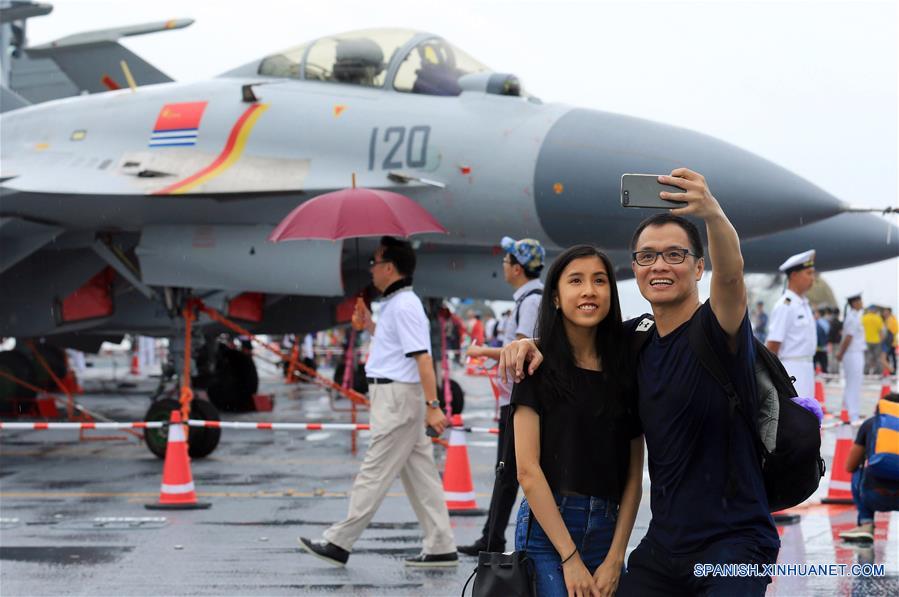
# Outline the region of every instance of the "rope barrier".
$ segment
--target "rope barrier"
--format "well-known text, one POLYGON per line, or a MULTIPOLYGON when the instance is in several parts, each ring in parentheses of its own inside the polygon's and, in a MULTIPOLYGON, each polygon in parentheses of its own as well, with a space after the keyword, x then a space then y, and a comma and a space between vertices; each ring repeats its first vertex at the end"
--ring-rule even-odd
POLYGON ((169 423, 161 421, 155 421, 145 422, 130 422, 126 423, 114 422, 6 422, 0 422, 0 430, 6 429, 15 430, 74 430, 99 429, 113 430, 136 429, 148 429, 161 428, 169 423))
MULTIPOLYGON (((370 424, 336 423, 245 422, 201 420, 192 420, 187 420, 187 425, 191 427, 221 429, 288 430, 327 431, 361 431, 370 429, 370 424)), ((159 429, 169 426, 167 421, 141 421, 133 422, 0 422, 0 430, 68 430, 101 429, 113 430, 120 429, 159 429)), ((498 434, 498 428, 478 427, 465 427, 455 426, 447 429, 454 429, 468 433, 481 433, 498 434)))
POLYGON ((303 430, 316 431, 320 430, 351 431, 370 430, 369 424, 338 423, 284 423, 258 422, 236 422, 205 420, 188 420, 188 426, 193 427, 220 429, 245 429, 268 430, 303 430))

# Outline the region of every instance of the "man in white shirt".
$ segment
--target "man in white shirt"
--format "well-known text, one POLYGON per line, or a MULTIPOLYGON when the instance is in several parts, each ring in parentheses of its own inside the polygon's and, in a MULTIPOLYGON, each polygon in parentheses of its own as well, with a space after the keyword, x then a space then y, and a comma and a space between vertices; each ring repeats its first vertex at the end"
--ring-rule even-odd
MULTIPOLYGON (((544 287, 539 277, 544 266, 545 250, 537 240, 531 239, 516 240, 506 236, 500 241, 504 250, 503 271, 505 281, 514 288, 513 298, 515 305, 503 327, 500 347, 471 346, 466 353, 474 357, 483 356, 498 360, 501 347, 517 339, 531 337, 535 334, 538 311, 544 287)), ((505 551, 505 533, 511 512, 517 497, 519 484, 513 474, 503 476, 495 486, 487 520, 482 531, 482 536, 472 544, 458 547, 460 553, 477 556, 480 551, 505 551)), ((498 376, 495 382, 500 390, 499 397, 500 406, 497 462, 501 459, 509 414, 512 383, 506 384, 498 376)))
POLYGON ((440 435, 448 424, 436 395, 436 381, 431 354, 429 324, 421 301, 412 288, 412 277, 415 267, 415 255, 409 243, 384 236, 370 263, 373 285, 384 294, 377 327, 367 307, 358 304, 354 316, 372 336, 371 348, 365 369, 369 385, 371 442, 352 488, 348 516, 325 531, 322 540, 299 539, 302 550, 337 566, 345 565, 354 544, 371 520, 397 475, 401 477, 407 495, 424 532, 424 550, 417 556, 406 559, 406 566, 427 567, 457 566, 458 559, 441 482, 434 459, 431 440, 426 434, 426 425, 440 435))
POLYGON ((850 422, 857 425, 862 422, 859 411, 859 402, 862 388, 863 378, 864 356, 866 347, 864 331, 861 321, 862 310, 863 306, 861 292, 847 298, 847 309, 844 314, 843 331, 843 337, 836 355, 838 361, 842 364, 842 368, 845 378, 844 403, 850 422))
POLYGON ((777 355, 790 375, 795 378, 794 387, 800 397, 814 397, 814 367, 813 360, 817 345, 817 333, 815 321, 810 304, 805 295, 811 288, 815 280, 814 264, 815 250, 810 250, 790 257, 778 268, 787 275, 787 286, 784 293, 775 305, 768 322, 767 348, 777 355))

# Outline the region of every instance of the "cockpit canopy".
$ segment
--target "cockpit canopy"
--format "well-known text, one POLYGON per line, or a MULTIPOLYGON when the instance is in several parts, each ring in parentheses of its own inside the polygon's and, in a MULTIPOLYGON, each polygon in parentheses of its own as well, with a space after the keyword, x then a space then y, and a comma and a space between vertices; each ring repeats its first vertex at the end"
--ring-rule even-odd
POLYGON ((463 91, 459 79, 468 75, 492 72, 487 67, 441 38, 431 34, 401 29, 373 29, 346 33, 319 39, 266 57, 259 65, 258 75, 338 83, 377 88, 392 88, 396 91, 439 96, 457 96, 463 91))

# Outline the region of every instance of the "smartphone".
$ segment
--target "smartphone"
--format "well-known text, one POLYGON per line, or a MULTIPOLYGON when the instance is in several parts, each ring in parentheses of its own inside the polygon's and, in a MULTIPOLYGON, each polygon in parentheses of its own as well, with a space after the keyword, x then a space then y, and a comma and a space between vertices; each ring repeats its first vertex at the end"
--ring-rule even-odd
POLYGON ((427 426, 426 427, 426 435, 429 437, 435 438, 440 437, 440 435, 434 428, 429 425, 427 426))
POLYGON ((658 175, 644 174, 623 174, 621 178, 621 206, 626 207, 657 208, 669 209, 686 205, 686 202, 663 199, 659 197, 659 193, 665 191, 675 193, 684 193, 684 189, 671 185, 662 184, 658 182, 658 175))

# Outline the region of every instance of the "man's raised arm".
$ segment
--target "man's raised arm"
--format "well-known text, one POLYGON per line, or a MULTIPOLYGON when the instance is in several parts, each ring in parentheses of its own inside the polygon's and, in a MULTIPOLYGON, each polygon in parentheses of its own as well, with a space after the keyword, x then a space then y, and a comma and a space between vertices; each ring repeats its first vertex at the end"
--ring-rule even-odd
POLYGON ((711 307, 722 329, 731 337, 735 336, 739 329, 747 309, 747 296, 743 275, 744 262, 742 257, 738 235, 709 189, 705 179, 702 175, 685 168, 679 168, 672 171, 671 175, 658 178, 661 183, 675 185, 684 189, 685 193, 661 193, 662 198, 688 202, 685 207, 670 210, 672 214, 682 216, 690 215, 701 218, 706 224, 709 258, 714 267, 711 280, 711 307))

